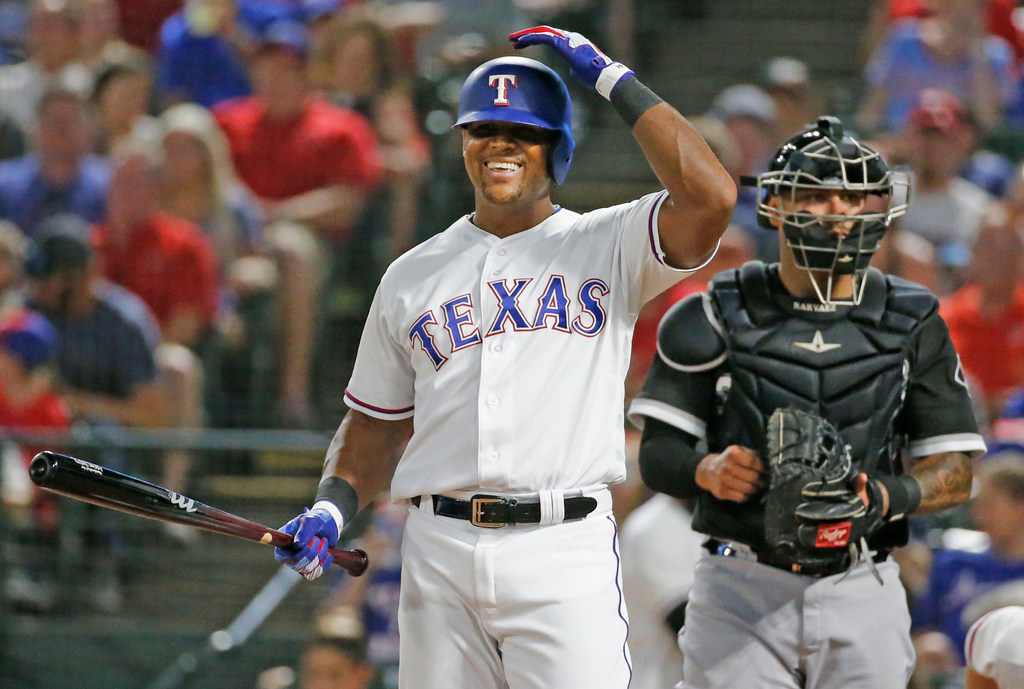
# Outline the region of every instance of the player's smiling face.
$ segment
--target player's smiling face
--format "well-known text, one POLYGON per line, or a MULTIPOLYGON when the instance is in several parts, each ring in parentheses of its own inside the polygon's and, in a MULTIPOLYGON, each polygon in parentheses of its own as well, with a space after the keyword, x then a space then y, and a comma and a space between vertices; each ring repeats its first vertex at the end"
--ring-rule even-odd
POLYGON ((463 127, 463 151, 467 172, 479 196, 496 205, 530 204, 548 197, 550 190, 547 162, 548 149, 556 135, 548 130, 522 124, 499 122, 477 122, 463 127))

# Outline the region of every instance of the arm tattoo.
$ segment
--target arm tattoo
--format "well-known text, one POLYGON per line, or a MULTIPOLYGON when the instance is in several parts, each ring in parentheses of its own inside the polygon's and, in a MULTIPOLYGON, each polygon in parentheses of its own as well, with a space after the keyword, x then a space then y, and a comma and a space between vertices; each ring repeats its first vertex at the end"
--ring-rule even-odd
POLYGON ((971 459, 969 454, 961 452, 946 452, 926 456, 917 461, 908 473, 920 483, 922 491, 921 503, 915 514, 920 515, 937 513, 961 503, 969 497, 972 483, 971 459))

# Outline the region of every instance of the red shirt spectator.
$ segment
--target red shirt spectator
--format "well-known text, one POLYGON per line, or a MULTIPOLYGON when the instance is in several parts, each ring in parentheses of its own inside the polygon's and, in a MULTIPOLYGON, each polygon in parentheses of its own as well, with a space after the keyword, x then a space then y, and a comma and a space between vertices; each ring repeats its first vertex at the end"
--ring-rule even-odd
POLYGON ((186 220, 161 212, 149 214, 147 220, 132 227, 124 241, 114 242, 106 224, 94 227, 93 241, 104 277, 138 295, 150 308, 163 328, 179 309, 199 309, 207 325, 212 323, 217 310, 218 280, 218 262, 212 245, 198 226, 186 220))
MULTIPOLYGON (((2 380, 0 380, 0 427, 25 431, 64 430, 70 426, 70 414, 66 405, 61 397, 53 391, 49 391, 22 406, 9 399, 2 380)), ((26 467, 29 459, 44 448, 28 448, 26 452, 26 467)))
POLYGON ((281 200, 318 188, 338 184, 350 185, 369 192, 378 182, 380 174, 376 154, 376 142, 371 126, 364 118, 353 111, 334 106, 321 96, 310 96, 302 112, 296 119, 276 120, 267 116, 263 101, 257 97, 237 99, 218 106, 215 112, 218 122, 228 137, 239 176, 262 199, 281 200))
POLYGON ((943 301, 940 313, 949 326, 951 337, 960 355, 962 365, 977 383, 985 397, 1000 399, 1024 384, 1024 285, 1018 285, 1011 301, 997 311, 983 315, 981 291, 975 284, 968 284, 943 301))
MULTIPOLYGON (((71 418, 67 405, 59 395, 52 390, 47 390, 30 401, 13 401, 0 381, 0 428, 24 432, 53 432, 66 431, 70 428, 71 418)), ((56 527, 59 519, 59 507, 53 497, 36 490, 32 498, 32 504, 36 526, 43 531, 50 531, 56 527)), ((47 447, 17 446, 26 472, 32 459, 39 452, 45 449, 53 449, 52 444, 47 447)))
MULTIPOLYGON (((57 333, 52 324, 38 312, 22 309, 10 313, 0 321, 0 428, 18 432, 66 431, 70 427, 71 415, 65 403, 52 386, 50 373, 47 367, 53 362, 57 349, 57 333)), ((3 503, 12 502, 34 507, 35 527, 50 531, 57 525, 58 509, 55 499, 31 488, 26 474, 22 474, 26 486, 4 486, 3 503)), ((17 447, 26 472, 31 459, 43 448, 18 443, 17 447)))
POLYGON ((120 32, 122 36, 128 43, 148 51, 153 51, 157 46, 160 29, 164 21, 182 7, 184 0, 117 0, 120 18, 120 32))
POLYGON ((990 418, 999 418, 1008 395, 1024 384, 1024 250, 1024 235, 1019 233, 1012 217, 1003 207, 995 206, 985 217, 971 251, 971 260, 966 272, 969 281, 941 303, 940 314, 947 322, 952 340, 958 351, 963 368, 979 387, 990 418))
MULTIPOLYGON (((0 428, 21 430, 66 429, 70 423, 70 414, 65 404, 50 385, 48 376, 39 377, 37 373, 42 367, 52 363, 57 347, 57 335, 51 323, 37 311, 22 309, 9 313, 0 323, 0 428)), ((42 448, 25 450, 29 459, 42 448)))

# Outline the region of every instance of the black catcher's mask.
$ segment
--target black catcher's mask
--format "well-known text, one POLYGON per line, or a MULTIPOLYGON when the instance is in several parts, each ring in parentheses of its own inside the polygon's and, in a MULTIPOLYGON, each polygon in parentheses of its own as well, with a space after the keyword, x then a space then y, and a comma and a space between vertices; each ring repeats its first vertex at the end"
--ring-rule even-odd
POLYGON ((906 212, 909 193, 909 176, 905 173, 891 170, 879 153, 844 133, 839 118, 824 116, 816 124, 786 142, 775 154, 768 172, 741 180, 743 184, 758 187, 758 222, 764 228, 774 230, 780 223, 787 243, 792 250, 798 266, 814 274, 827 275, 825 288, 812 279, 820 301, 825 304, 859 304, 863 294, 865 273, 883 235, 893 220, 906 212), (810 212, 793 210, 798 191, 807 189, 832 190, 843 192, 861 192, 867 195, 863 211, 857 215, 817 215, 810 212), (853 274, 853 295, 850 299, 833 297, 833 276, 853 274), (843 237, 836 236, 831 229, 837 224, 850 224, 850 232, 843 237), (791 202, 784 204, 791 210, 782 210, 779 203, 769 204, 771 197, 786 198, 791 202))

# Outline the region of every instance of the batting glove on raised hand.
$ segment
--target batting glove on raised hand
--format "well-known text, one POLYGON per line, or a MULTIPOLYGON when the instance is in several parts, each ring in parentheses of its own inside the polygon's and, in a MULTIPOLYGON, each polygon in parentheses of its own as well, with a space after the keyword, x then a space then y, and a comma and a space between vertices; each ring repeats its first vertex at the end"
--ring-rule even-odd
POLYGON ((275 559, 298 572, 311 581, 320 577, 329 567, 335 558, 327 550, 336 545, 340 534, 340 526, 331 511, 323 507, 315 506, 312 510, 307 510, 283 526, 280 530, 293 536, 293 546, 287 548, 275 547, 275 559))
POLYGON ((584 85, 593 88, 605 98, 610 100, 610 94, 618 83, 634 72, 627 67, 609 58, 589 40, 580 34, 546 26, 536 26, 510 34, 509 38, 517 49, 535 45, 548 45, 555 49, 569 64, 571 74, 584 85))

